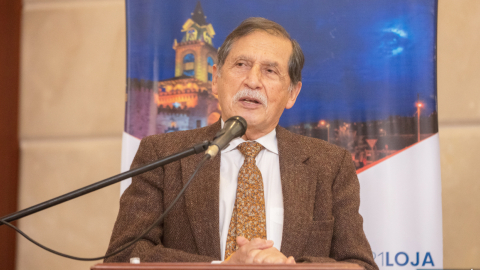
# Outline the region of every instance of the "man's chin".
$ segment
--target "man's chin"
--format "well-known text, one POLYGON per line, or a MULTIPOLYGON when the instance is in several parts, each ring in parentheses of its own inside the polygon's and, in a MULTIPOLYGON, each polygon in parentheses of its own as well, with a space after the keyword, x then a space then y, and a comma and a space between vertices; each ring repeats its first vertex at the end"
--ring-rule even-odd
POLYGON ((243 117, 246 121, 247 122, 247 126, 256 126, 262 122, 258 119, 259 118, 248 114, 239 114, 239 116, 243 117))
POLYGON ((267 129, 268 129, 267 124, 268 123, 266 123, 260 119, 256 118, 246 118, 244 117, 247 123, 247 133, 255 132, 254 133, 262 132, 267 129))
POLYGON ((260 126, 265 125, 264 113, 259 110, 245 110, 239 109, 241 110, 236 110, 233 114, 228 116, 226 115, 225 114, 225 118, 221 118, 225 121, 234 116, 240 116, 244 118, 246 120, 247 124, 247 129, 253 128, 254 129, 263 128, 260 126))

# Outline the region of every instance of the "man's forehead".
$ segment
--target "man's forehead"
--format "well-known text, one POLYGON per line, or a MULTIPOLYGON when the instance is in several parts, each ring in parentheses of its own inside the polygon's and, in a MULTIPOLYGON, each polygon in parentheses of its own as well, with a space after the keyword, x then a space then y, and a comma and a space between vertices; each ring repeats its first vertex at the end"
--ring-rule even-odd
POLYGON ((259 62, 263 65, 270 66, 274 67, 279 65, 278 61, 266 59, 263 59, 259 60, 257 54, 256 56, 253 52, 252 54, 246 54, 232 55, 231 59, 229 60, 234 61, 240 61, 238 60, 252 62, 261 61, 259 62))
POLYGON ((252 36, 257 35, 261 35, 269 39, 275 40, 275 43, 282 43, 286 45, 290 45, 288 46, 291 50, 292 49, 292 45, 290 39, 282 35, 276 33, 276 32, 272 33, 268 31, 262 30, 255 30, 243 36, 239 37, 235 39, 232 45, 235 46, 238 42, 243 41, 244 43, 248 40, 251 42, 256 41, 258 40, 253 39, 252 36))
POLYGON ((273 66, 288 64, 288 60, 293 49, 290 40, 280 35, 274 35, 265 31, 257 30, 249 34, 236 39, 232 45, 232 48, 227 57, 226 61, 235 61, 240 60, 255 61, 259 61, 261 57, 262 64, 273 66), (266 58, 264 54, 260 54, 256 47, 259 46, 263 46, 263 49, 267 48, 269 52, 266 58), (262 38, 260 39, 251 37, 256 34, 264 35, 268 38, 262 38), (284 64, 280 62, 280 64, 278 60, 286 60, 284 64))

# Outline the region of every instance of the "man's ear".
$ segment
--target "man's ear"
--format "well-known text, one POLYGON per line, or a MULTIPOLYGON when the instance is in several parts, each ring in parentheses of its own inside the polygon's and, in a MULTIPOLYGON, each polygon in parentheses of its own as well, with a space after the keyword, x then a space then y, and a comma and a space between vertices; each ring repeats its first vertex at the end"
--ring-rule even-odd
POLYGON ((289 98, 288 100, 285 108, 288 109, 290 109, 294 105, 299 94, 302 86, 302 82, 298 82, 295 86, 291 91, 289 94, 289 98))
POLYGON ((217 88, 218 82, 217 80, 218 76, 217 72, 219 72, 216 64, 214 64, 212 68, 212 92, 213 94, 218 96, 218 93, 217 88))

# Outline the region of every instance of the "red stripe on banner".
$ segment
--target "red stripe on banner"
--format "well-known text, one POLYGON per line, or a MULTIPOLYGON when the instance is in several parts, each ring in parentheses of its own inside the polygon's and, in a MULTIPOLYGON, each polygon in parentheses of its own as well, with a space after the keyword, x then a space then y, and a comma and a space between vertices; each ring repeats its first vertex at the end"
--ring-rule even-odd
POLYGON ((425 140, 439 133, 435 133, 425 138, 421 141, 413 144, 403 149, 396 152, 395 153, 385 157, 370 164, 355 171, 358 174, 380 163, 402 152, 418 144, 424 140, 425 140))

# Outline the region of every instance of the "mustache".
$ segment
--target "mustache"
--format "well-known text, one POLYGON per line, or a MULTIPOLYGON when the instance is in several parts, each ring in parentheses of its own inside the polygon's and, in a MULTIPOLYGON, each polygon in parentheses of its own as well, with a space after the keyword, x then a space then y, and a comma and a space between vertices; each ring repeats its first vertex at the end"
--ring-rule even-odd
POLYGON ((242 99, 247 98, 256 100, 262 104, 265 108, 268 106, 267 102, 267 98, 259 91, 254 90, 247 88, 243 88, 243 89, 237 92, 234 96, 232 100, 232 103, 235 103, 242 99))

